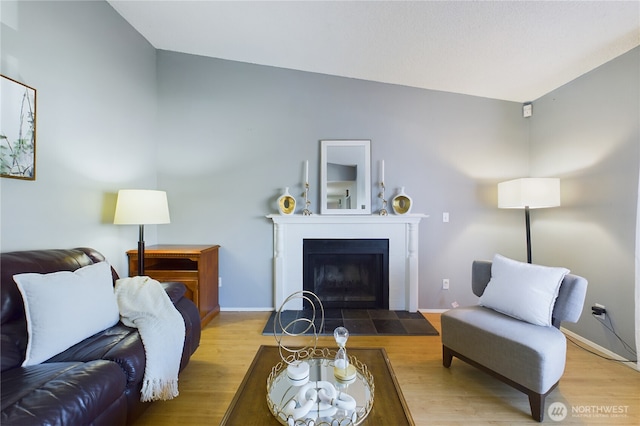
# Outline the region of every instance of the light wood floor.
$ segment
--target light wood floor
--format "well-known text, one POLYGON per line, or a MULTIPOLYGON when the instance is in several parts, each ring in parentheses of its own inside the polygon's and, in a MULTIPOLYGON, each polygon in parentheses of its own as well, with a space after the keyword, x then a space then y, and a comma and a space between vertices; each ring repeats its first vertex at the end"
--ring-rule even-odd
MULTIPOLYGON (((526 396, 455 358, 450 369, 442 367, 440 337, 430 336, 366 337, 352 336, 348 342, 348 347, 385 347, 416 425, 458 425, 481 424, 504 425, 536 424, 530 416, 528 401, 526 396)), ((264 312, 222 312, 203 330, 201 344, 180 377, 178 398, 170 401, 153 403, 138 421, 135 426, 192 425, 218 425, 261 344, 275 345, 275 338, 260 334, 270 313, 264 312)), ((569 343, 566 370, 559 386, 547 398, 547 407, 554 402, 563 402, 570 412, 562 422, 555 422, 545 415, 545 424, 640 425, 640 373, 626 366, 594 356, 569 343), (613 407, 627 412, 620 416, 587 414, 587 410, 607 410, 613 407), (582 414, 572 414, 572 410, 578 410, 582 414)), ((424 314, 429 321, 440 331, 440 314, 424 314)), ((333 338, 321 337, 318 345, 335 346, 333 338)), ((262 387, 255 392, 266 392, 262 387)))

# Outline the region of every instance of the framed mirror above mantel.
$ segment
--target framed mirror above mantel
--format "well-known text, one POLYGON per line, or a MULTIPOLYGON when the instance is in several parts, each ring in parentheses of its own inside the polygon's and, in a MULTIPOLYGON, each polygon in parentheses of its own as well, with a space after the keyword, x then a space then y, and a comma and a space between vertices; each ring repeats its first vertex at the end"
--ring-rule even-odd
POLYGON ((358 215, 364 215, 371 214, 371 155, 370 140, 321 140, 321 154, 320 169, 321 173, 320 194, 321 198, 320 205, 321 214, 358 215))

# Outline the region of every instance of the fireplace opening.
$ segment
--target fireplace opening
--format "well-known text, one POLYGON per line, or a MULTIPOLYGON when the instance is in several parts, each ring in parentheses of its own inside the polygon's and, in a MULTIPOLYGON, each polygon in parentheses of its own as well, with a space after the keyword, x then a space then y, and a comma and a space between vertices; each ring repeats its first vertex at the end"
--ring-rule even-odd
POLYGON ((303 289, 314 292, 320 299, 326 309, 389 309, 389 243, 388 239, 303 239, 303 289))

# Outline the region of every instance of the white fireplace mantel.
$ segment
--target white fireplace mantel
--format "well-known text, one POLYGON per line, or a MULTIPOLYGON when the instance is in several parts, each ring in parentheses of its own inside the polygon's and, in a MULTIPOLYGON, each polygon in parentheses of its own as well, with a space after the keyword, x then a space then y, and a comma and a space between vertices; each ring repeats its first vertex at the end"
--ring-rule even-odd
POLYGON ((422 214, 394 215, 383 216, 377 215, 281 215, 274 214, 266 216, 274 222, 274 308, 278 309, 289 295, 303 289, 303 240, 315 238, 336 239, 389 239, 389 309, 416 312, 418 308, 418 269, 419 261, 418 250, 419 224, 422 218, 429 217, 422 214))

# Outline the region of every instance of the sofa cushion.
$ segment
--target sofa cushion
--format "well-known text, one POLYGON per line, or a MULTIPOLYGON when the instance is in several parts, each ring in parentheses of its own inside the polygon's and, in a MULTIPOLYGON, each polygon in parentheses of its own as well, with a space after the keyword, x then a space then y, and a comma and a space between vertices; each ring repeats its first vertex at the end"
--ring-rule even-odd
POLYGON ((46 360, 88 337, 117 323, 119 319, 119 313, 113 289, 111 267, 107 262, 100 262, 72 271, 63 271, 47 274, 28 273, 15 275, 14 279, 23 297, 27 323, 28 339, 26 354, 23 366, 38 364, 46 360))
POLYGON ((100 332, 76 344, 51 358, 46 362, 64 362, 77 361, 86 362, 98 359, 110 360, 119 365, 127 379, 127 386, 132 387, 141 382, 144 376, 145 366, 145 350, 137 330, 119 323, 114 326, 100 332))
POLYGON ((569 269, 558 267, 550 267, 525 263, 513 260, 500 255, 495 254, 491 268, 491 278, 480 299, 480 305, 484 306, 513 317, 536 325, 551 326, 554 306, 564 276, 569 273, 569 269))
POLYGON ((114 362, 99 360, 86 363, 46 363, 33 366, 15 368, 2 373, 1 403, 2 407, 0 424, 28 425, 33 424, 69 425, 92 424, 94 419, 102 419, 96 423, 109 424, 124 424, 126 419, 126 401, 123 396, 126 384, 125 375, 114 362), (104 411, 112 414, 107 418, 103 415, 104 411), (117 411, 113 406, 121 406, 117 411))
POLYGON ((0 327, 2 331, 0 338, 1 357, 0 362, 0 370, 3 371, 20 366, 23 360, 23 351, 20 349, 26 347, 26 335, 25 324, 20 322, 11 322, 0 327))

